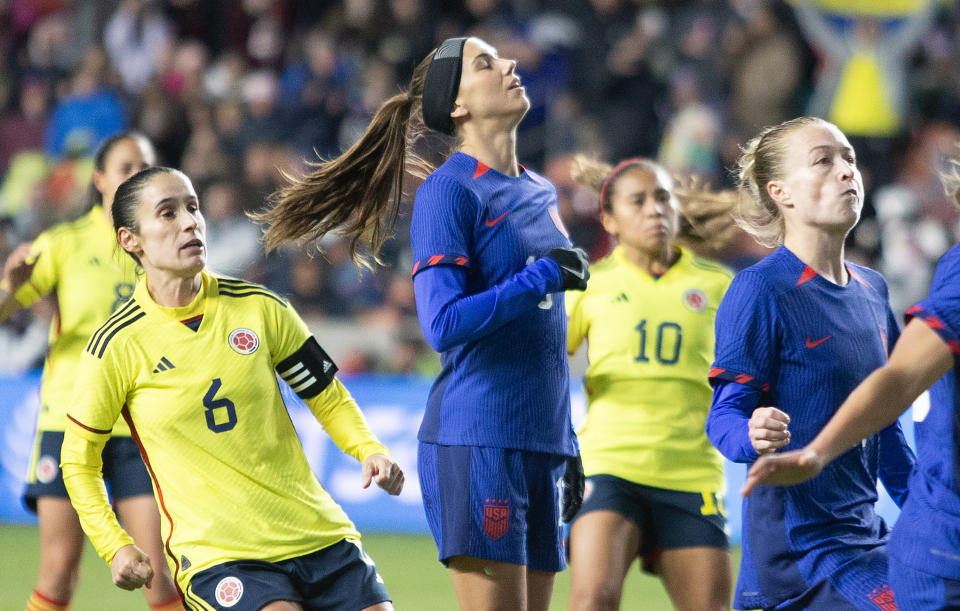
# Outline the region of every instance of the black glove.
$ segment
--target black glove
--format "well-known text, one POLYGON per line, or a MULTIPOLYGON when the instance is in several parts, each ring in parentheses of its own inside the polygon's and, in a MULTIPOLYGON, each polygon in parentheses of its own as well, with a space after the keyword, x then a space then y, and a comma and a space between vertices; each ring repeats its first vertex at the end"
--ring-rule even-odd
POLYGON ((583 502, 585 478, 581 459, 579 455, 566 458, 566 469, 562 481, 563 485, 562 504, 562 520, 568 523, 572 522, 583 502))
POLYGON ((588 260, 587 254, 580 248, 554 248, 546 256, 552 259, 559 265, 562 276, 562 290, 578 290, 582 291, 586 289, 589 277, 588 260))

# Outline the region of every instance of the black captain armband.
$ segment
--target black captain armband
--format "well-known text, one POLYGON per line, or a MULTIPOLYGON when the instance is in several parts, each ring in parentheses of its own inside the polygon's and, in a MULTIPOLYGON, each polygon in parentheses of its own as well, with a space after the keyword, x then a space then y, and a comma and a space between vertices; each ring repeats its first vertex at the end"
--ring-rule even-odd
POLYGON ((279 374, 303 400, 314 397, 325 389, 333 380, 338 369, 333 361, 320 346, 315 338, 311 335, 299 349, 276 366, 276 370, 279 374))

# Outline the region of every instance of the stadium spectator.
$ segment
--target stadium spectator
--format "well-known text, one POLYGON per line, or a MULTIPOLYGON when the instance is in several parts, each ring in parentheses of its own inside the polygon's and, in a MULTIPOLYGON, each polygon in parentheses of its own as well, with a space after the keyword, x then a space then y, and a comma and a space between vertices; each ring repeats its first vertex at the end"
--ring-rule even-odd
POLYGON ((85 53, 84 58, 71 77, 69 94, 58 101, 52 110, 48 121, 45 139, 45 149, 50 158, 57 160, 65 156, 87 157, 95 150, 98 144, 114 133, 125 128, 127 124, 127 111, 119 96, 107 83, 108 66, 102 49, 95 47, 85 53))
POLYGON ((177 170, 158 166, 137 173, 118 187, 113 212, 118 243, 145 272, 129 301, 93 334, 81 357, 79 373, 87 383, 78 386, 69 410, 62 452, 63 478, 84 529, 110 567, 115 585, 127 590, 150 585, 155 577, 148 558, 110 513, 101 472, 101 451, 121 414, 136 438, 164 515, 165 558, 173 571, 181 597, 193 608, 232 607, 247 609, 358 608, 385 611, 392 609, 386 589, 350 520, 314 477, 281 396, 276 375, 290 382, 340 448, 363 463, 363 487, 375 482, 391 494, 400 494, 405 476, 370 431, 357 404, 335 376, 337 369, 289 304, 262 286, 215 276, 206 271, 206 230, 198 199, 189 179, 177 170))
MULTIPOLYGON (((897 605, 903 609, 951 609, 960 607, 960 529, 957 521, 959 498, 955 484, 956 475, 958 390, 958 347, 960 343, 960 294, 956 280, 960 247, 955 245, 938 263, 929 295, 908 310, 909 322, 891 354, 889 362, 869 376, 851 394, 820 433, 807 446, 791 452, 761 457, 751 468, 742 494, 747 495, 760 484, 793 485, 817 476, 831 462, 861 440, 892 424, 913 402, 919 466, 911 476, 909 494, 889 541, 889 580, 896 593, 897 605), (919 400, 926 389, 930 390, 928 398, 919 400)), ((960 176, 955 158, 953 172, 945 176, 944 184, 956 204, 960 206, 960 176)))
MULTIPOLYGON (((155 162, 152 144, 141 135, 125 131, 108 138, 96 153, 93 183, 100 200, 81 219, 54 227, 43 233, 29 246, 23 245, 8 258, 4 268, 4 280, 9 290, 0 304, 0 321, 6 320, 15 310, 32 304, 49 293, 56 293, 57 313, 50 332, 50 349, 44 370, 38 430, 24 498, 26 505, 37 513, 40 527, 41 557, 37 582, 27 608, 48 611, 68 608, 79 576, 83 539, 75 510, 70 503, 59 466, 67 412, 79 367, 80 355, 90 336, 106 318, 123 305, 131 295, 136 277, 133 263, 117 256, 111 223, 115 190, 125 179, 155 162)), ((140 545, 156 558, 154 569, 158 577, 153 588, 144 593, 152 609, 182 609, 166 564, 162 562, 159 515, 151 491, 150 480, 128 428, 120 422, 105 439, 104 469, 117 511, 140 545)))
MULTIPOLYGON (((739 163, 742 208, 738 211, 740 225, 763 243, 781 246, 764 260, 738 273, 723 299, 716 316, 716 358, 709 375, 715 392, 706 430, 711 442, 730 460, 748 463, 779 448, 803 446, 813 438, 852 389, 874 369, 883 364, 900 331, 889 302, 887 286, 880 273, 844 260, 844 239, 859 219, 863 203, 863 184, 852 147, 837 126, 817 118, 803 117, 766 128, 747 144, 739 163)), ((738 609, 785 608, 873 609, 892 598, 887 579, 887 525, 875 512, 877 476, 899 507, 907 496, 907 478, 915 460, 896 422, 831 465, 819 478, 792 488, 763 488, 743 503, 742 562, 733 606, 738 609)))
POLYGON ((722 496, 724 486, 722 460, 703 432, 712 392, 704 375, 714 351, 714 315, 733 274, 712 261, 700 257, 684 244, 703 242, 702 234, 721 242, 733 197, 677 200, 672 179, 660 164, 641 158, 628 159, 614 167, 580 156, 574 164, 574 179, 599 193, 602 223, 619 244, 609 256, 593 264, 590 283, 585 293, 566 293, 568 320, 567 346, 571 356, 586 341, 589 364, 585 378, 588 413, 578 433, 589 492, 572 525, 569 544, 571 572, 570 610, 619 610, 623 582, 634 559, 640 556, 643 570, 660 575, 676 609, 729 609, 732 580, 722 496))
POLYGON ((848 135, 859 152, 867 189, 870 193, 879 182, 895 175, 896 147, 895 137, 902 133, 909 114, 908 64, 911 52, 929 28, 936 6, 936 0, 917 0, 893 28, 877 15, 865 14, 865 5, 851 8, 842 21, 847 27, 842 29, 827 17, 814 0, 796 0, 792 4, 798 23, 807 39, 819 54, 822 66, 809 102, 808 114, 830 120, 848 135))
POLYGON ((574 512, 582 493, 582 473, 570 420, 568 371, 564 351, 564 310, 552 293, 586 287, 586 255, 572 249, 556 210, 556 191, 545 179, 517 164, 516 128, 529 106, 513 61, 499 58, 495 49, 478 38, 450 38, 424 59, 414 72, 408 91, 392 96, 380 107, 363 136, 342 156, 316 164, 313 173, 278 192, 273 208, 255 216, 270 225, 265 231, 266 247, 301 238, 319 239, 336 228, 350 240, 350 254, 359 266, 376 256, 399 209, 404 171, 430 174, 418 192, 411 222, 414 284, 418 316, 429 344, 442 354, 443 369, 431 391, 420 434, 419 473, 428 520, 440 551, 440 560, 449 567, 461 608, 548 608, 555 572, 563 568, 555 483, 562 475, 568 481, 566 510, 574 512), (422 120, 426 128, 458 139, 454 153, 436 170, 410 149, 422 120))

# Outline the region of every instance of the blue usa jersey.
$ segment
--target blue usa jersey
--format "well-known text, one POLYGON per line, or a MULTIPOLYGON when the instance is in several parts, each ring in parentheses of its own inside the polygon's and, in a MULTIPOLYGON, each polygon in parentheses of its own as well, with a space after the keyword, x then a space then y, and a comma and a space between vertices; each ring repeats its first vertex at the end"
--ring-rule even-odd
MULTIPOLYGON (((762 261, 738 274, 721 302, 716 319, 716 360, 709 374, 714 385, 736 384, 753 389, 757 398, 750 404, 721 407, 715 402, 707 421, 708 434, 721 451, 733 459, 749 462, 758 456, 749 443, 747 421, 756 406, 774 406, 790 415, 791 442, 785 449, 802 448, 815 437, 848 395, 869 373, 886 362, 887 353, 900 333, 889 304, 886 283, 880 275, 869 269, 846 262, 851 281, 842 287, 823 278, 783 246, 762 261)), ((888 528, 874 510, 878 472, 895 501, 903 500, 913 458, 897 423, 837 458, 815 479, 792 487, 760 487, 743 502, 742 559, 734 606, 738 608, 773 607, 802 595, 811 585, 829 578, 841 593, 866 609, 876 608, 864 595, 845 592, 852 580, 839 578, 860 554, 884 547, 888 528)), ((864 569, 885 581, 885 554, 877 566, 864 569)))
POLYGON ((414 258, 413 274, 419 320, 429 343, 442 354, 442 370, 431 389, 419 436, 420 441, 437 444, 486 446, 571 455, 577 450, 571 423, 564 304, 560 291, 560 270, 552 260, 542 258, 553 248, 571 246, 559 218, 555 188, 544 178, 526 169, 517 178, 505 175, 457 151, 418 188, 411 224, 411 241, 414 258))
POLYGON ((918 458, 917 467, 911 476, 909 498, 898 521, 890 542, 890 554, 899 561, 918 570, 949 579, 960 580, 960 452, 960 388, 957 381, 960 374, 960 279, 960 246, 954 246, 942 258, 937 267, 928 297, 907 311, 908 316, 919 318, 940 335, 955 356, 955 368, 936 382, 929 391, 929 405, 919 400, 913 407, 918 458))

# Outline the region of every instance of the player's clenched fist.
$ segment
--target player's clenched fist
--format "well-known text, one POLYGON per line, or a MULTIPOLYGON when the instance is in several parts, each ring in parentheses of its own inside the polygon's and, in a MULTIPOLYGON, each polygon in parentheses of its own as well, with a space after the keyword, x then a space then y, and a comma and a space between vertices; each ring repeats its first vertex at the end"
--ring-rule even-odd
POLYGON ((126 590, 134 590, 144 585, 150 589, 154 575, 148 556, 136 546, 131 544, 119 549, 111 562, 111 571, 113 582, 116 586, 126 590))
POLYGON ((774 407, 760 407, 754 410, 748 424, 749 430, 749 435, 753 448, 760 454, 769 454, 786 445, 790 442, 790 433, 788 429, 790 418, 786 413, 774 407))
POLYGON ((399 495, 402 490, 404 482, 404 475, 399 465, 383 454, 373 454, 364 461, 363 470, 363 488, 369 487, 371 481, 375 481, 377 485, 387 492, 392 495, 399 495))

